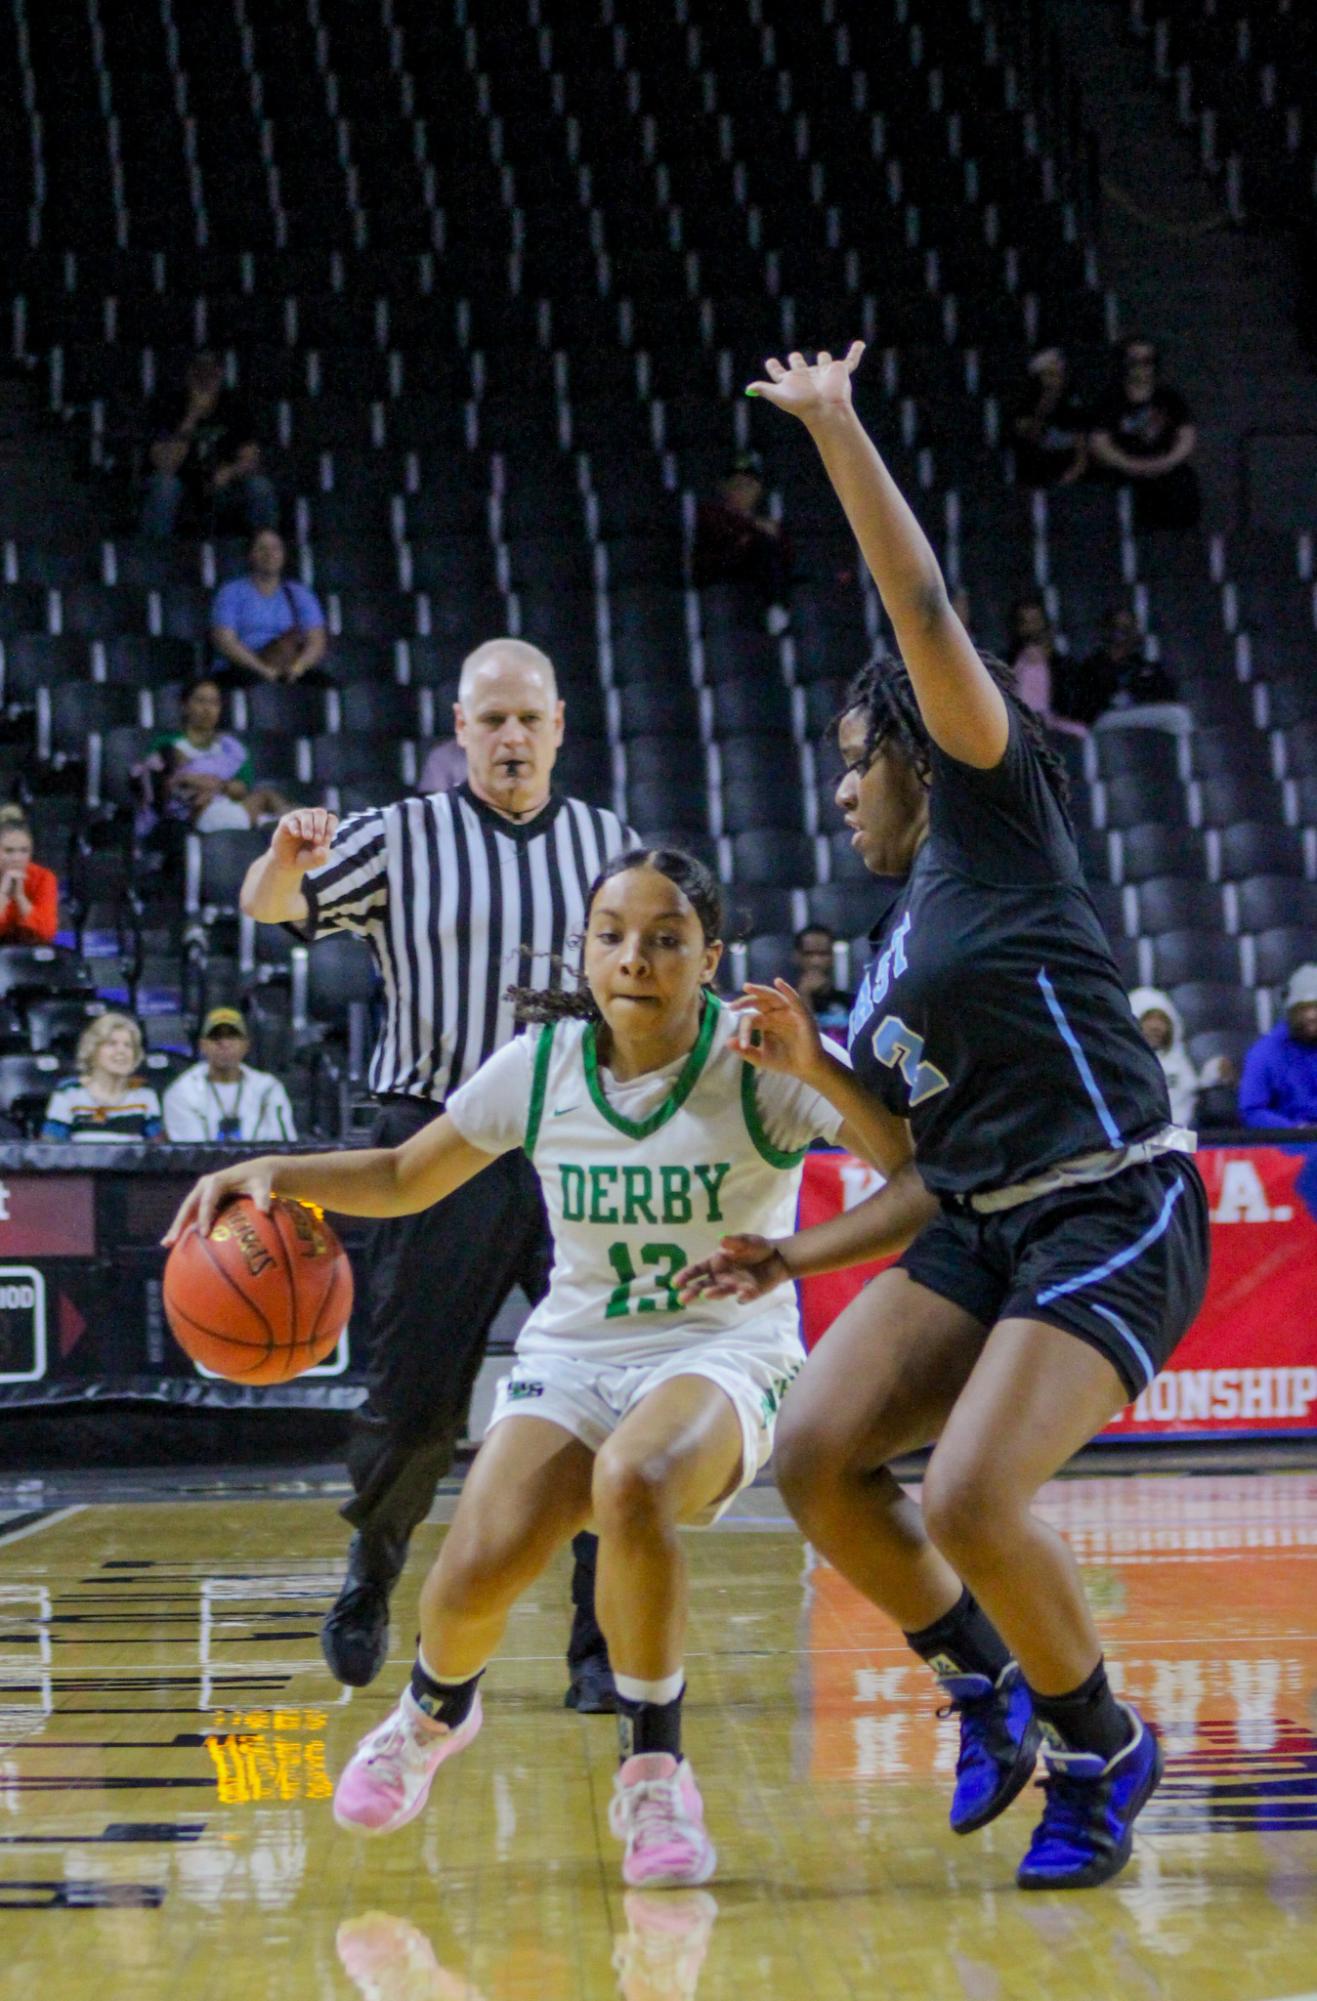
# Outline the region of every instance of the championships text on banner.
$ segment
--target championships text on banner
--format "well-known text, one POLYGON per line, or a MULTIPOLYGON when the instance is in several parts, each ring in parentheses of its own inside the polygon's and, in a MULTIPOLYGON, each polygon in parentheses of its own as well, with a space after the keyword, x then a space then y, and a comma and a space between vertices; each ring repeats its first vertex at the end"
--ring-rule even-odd
MULTIPOLYGON (((1204 1308, 1161 1375, 1107 1430, 1106 1437, 1317 1430, 1317 1147, 1270 1146, 1202 1148, 1196 1157, 1208 1193, 1212 1220, 1212 1271, 1204 1308)), ((845 1153, 814 1153, 806 1161, 799 1209, 802 1228, 856 1205, 882 1183, 868 1165, 845 1153)), ((799 1286, 806 1343, 813 1346, 881 1263, 806 1280, 799 1286)))

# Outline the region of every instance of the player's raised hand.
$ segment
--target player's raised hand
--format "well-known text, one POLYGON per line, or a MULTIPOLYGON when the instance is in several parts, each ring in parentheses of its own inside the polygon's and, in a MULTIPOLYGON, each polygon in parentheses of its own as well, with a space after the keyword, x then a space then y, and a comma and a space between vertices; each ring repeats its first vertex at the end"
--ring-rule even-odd
POLYGON ((220 1210, 227 1202, 240 1195, 249 1196, 260 1211, 269 1212, 272 1196, 273 1167, 271 1163, 258 1159, 250 1162, 239 1163, 201 1178, 185 1198, 162 1241, 163 1246, 170 1247, 180 1239, 190 1225, 195 1224, 201 1236, 208 1236, 220 1210))
POLYGON ((812 364, 798 351, 791 352, 786 364, 773 357, 765 362, 766 378, 748 385, 746 393, 774 404, 809 425, 851 408, 851 378, 864 352, 864 342, 853 341, 844 357, 834 358, 828 351, 820 351, 812 364))
POLYGON ((338 824, 337 815, 323 808, 312 807, 295 810, 283 816, 276 826, 271 844, 271 854, 279 867, 304 873, 322 866, 329 858, 331 841, 338 824))
POLYGON ((784 980, 779 978, 770 986, 747 982, 743 993, 729 1004, 737 1017, 735 1047, 744 1060, 759 1068, 787 1074, 807 1080, 816 1074, 827 1058, 813 1013, 801 996, 784 980))
POLYGON ((775 1242, 757 1235, 749 1234, 724 1237, 718 1250, 706 1258, 692 1263, 676 1274, 672 1284, 683 1304, 702 1299, 732 1299, 749 1304, 789 1280, 791 1275, 775 1242))

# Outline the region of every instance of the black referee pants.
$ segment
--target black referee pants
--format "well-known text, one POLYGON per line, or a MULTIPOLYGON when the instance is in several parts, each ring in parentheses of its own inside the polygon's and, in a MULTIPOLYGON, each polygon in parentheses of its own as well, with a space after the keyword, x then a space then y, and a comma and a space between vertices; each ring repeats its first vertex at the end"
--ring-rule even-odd
MULTIPOLYGON (((547 1290, 553 1249, 537 1178, 523 1153, 502 1155, 465 1187, 425 1212, 372 1224, 365 1252, 365 1299, 372 1336, 366 1402, 354 1413, 346 1458, 355 1496, 340 1510, 360 1538, 354 1568, 390 1586, 403 1566, 412 1531, 426 1516, 461 1435, 492 1322, 515 1285, 537 1302, 547 1290)), ((574 1621, 568 1658, 573 1665, 605 1650, 594 1614, 594 1537, 575 1538, 574 1621)), ((398 1146, 430 1121, 437 1110, 428 1100, 397 1098, 383 1102, 371 1133, 372 1146, 398 1146)))

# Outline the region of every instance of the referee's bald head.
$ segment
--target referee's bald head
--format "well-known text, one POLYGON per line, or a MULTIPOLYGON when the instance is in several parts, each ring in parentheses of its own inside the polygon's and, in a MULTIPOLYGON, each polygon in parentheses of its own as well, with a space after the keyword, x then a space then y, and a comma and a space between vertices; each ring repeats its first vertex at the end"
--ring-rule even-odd
POLYGON ((477 647, 463 663, 454 715, 457 739, 467 757, 467 782, 475 795, 509 819, 523 820, 541 811, 550 795, 552 770, 563 735, 564 712, 551 659, 537 647, 517 639, 500 636, 477 647))
POLYGON ((551 659, 544 651, 525 641, 510 637, 498 637, 484 642, 473 650, 463 662, 459 679, 458 702, 465 709, 470 707, 480 669, 491 666, 497 671, 518 671, 537 676, 542 680, 547 699, 551 702, 557 701, 556 674, 551 659))

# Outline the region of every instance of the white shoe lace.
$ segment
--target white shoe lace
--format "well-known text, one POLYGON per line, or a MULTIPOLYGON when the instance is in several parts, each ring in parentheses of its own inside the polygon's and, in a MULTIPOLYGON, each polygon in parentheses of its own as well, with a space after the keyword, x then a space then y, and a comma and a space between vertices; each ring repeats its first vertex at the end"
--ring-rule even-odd
POLYGON ((675 1778, 642 1781, 616 1794, 610 1804, 609 1819, 611 1832, 618 1838, 626 1840, 630 1851, 634 1853, 669 1838, 675 1833, 694 1841, 698 1840, 698 1832, 682 1810, 679 1780, 675 1778))
POLYGON ((390 1786, 403 1786, 408 1764, 424 1748, 418 1741, 405 1716, 400 1715, 385 1721, 365 1750, 365 1762, 390 1786))

